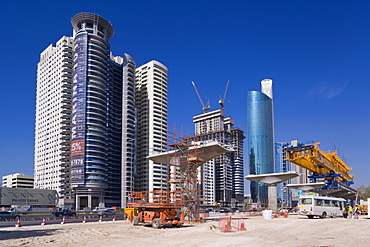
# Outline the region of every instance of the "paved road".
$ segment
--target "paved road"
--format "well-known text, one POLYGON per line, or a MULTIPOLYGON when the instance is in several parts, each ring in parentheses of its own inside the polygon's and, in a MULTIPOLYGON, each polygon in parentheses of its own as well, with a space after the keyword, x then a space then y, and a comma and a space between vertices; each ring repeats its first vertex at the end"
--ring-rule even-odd
MULTIPOLYGON (((22 215, 20 221, 21 226, 41 225, 44 217, 46 224, 61 224, 63 217, 59 216, 59 217, 52 216, 51 214, 46 214, 42 215, 22 215)), ((100 216, 97 214, 78 214, 75 216, 65 216, 65 224, 75 223, 79 223, 83 222, 85 216, 86 218, 86 222, 97 222, 100 220, 100 216)), ((14 226, 18 224, 18 220, 8 219, 2 219, 0 222, 0 228, 5 227, 10 227, 14 226)), ((111 221, 114 219, 113 215, 102 216, 102 221, 111 221)), ((116 220, 123 220, 123 214, 116 214, 116 220)))

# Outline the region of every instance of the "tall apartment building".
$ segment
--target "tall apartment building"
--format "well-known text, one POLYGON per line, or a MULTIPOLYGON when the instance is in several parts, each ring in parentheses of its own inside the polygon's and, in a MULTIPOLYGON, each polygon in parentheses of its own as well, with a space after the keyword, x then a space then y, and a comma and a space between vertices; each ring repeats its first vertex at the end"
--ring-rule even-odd
POLYGON ((168 71, 167 67, 157 61, 153 60, 141 66, 136 69, 136 92, 137 122, 137 153, 136 158, 137 164, 135 180, 135 189, 140 191, 166 190, 169 188, 168 181, 168 169, 167 165, 154 162, 146 159, 150 152, 163 152, 167 151, 168 109, 168 94, 167 79, 168 71))
MULTIPOLYGON (((266 79, 261 81, 262 92, 256 91, 249 91, 248 94, 247 106, 248 140, 248 150, 250 174, 256 175, 260 174, 273 173, 275 164, 274 157, 275 159, 274 148, 274 121, 273 110, 272 87, 272 80, 266 79)), ((267 184, 255 182, 251 181, 250 188, 252 200, 255 202, 267 203, 268 195, 268 191, 267 184)))
POLYGON ((28 176, 24 174, 20 173, 17 173, 8 175, 2 177, 2 187, 19 188, 33 188, 34 186, 34 177, 32 176, 28 176))
POLYGON ((56 44, 56 46, 50 45, 41 53, 37 69, 36 109, 35 124, 34 168, 34 188, 58 190, 57 191, 62 202, 65 199, 71 199, 70 170, 70 158, 72 118, 72 101, 73 73, 74 41, 72 37, 67 37, 63 36, 56 44))
POLYGON ((94 207, 103 202, 108 206, 125 206, 127 191, 134 190, 133 177, 135 162, 135 123, 136 119, 135 104, 135 80, 134 76, 135 62, 129 55, 113 56, 110 50, 109 40, 113 34, 113 28, 107 20, 97 15, 89 13, 80 13, 72 18, 73 37, 63 37, 57 43, 55 48, 51 44, 41 55, 38 67, 36 109, 35 158, 35 188, 56 189, 62 199, 70 199, 74 197, 77 210, 87 207, 94 207))
POLYGON ((202 165, 200 175, 200 190, 203 191, 204 201, 205 204, 211 205, 215 203, 219 203, 224 206, 237 206, 238 201, 240 205, 243 202, 244 192, 243 158, 243 140, 244 138, 243 131, 237 128, 233 128, 234 122, 232 118, 225 118, 224 113, 224 108, 213 111, 204 113, 193 117, 193 121, 195 126, 195 130, 194 139, 201 142, 208 141, 214 141, 216 140, 222 144, 232 146, 235 151, 224 154, 202 165))

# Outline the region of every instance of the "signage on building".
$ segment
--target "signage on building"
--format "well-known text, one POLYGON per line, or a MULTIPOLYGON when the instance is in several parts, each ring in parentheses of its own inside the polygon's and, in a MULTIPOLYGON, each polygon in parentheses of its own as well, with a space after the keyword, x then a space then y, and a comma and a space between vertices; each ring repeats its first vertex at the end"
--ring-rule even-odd
POLYGON ((47 206, 54 206, 58 203, 58 198, 56 190, 36 189, 11 188, 6 187, 0 187, 0 206, 21 205, 47 206))
POLYGON ((75 37, 75 59, 74 57, 75 66, 73 82, 73 99, 72 104, 73 108, 72 113, 72 137, 71 154, 72 158, 71 167, 71 181, 72 187, 84 187, 85 159, 85 145, 86 123, 86 102, 87 58, 87 40, 88 38, 87 33, 81 33, 75 37))

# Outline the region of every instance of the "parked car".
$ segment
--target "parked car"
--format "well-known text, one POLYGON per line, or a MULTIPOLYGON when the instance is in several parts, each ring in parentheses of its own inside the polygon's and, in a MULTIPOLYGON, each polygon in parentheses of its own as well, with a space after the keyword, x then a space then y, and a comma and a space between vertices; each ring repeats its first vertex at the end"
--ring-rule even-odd
POLYGON ((0 212, 0 220, 3 219, 16 219, 20 218, 20 215, 12 213, 13 212, 1 211, 0 212))
POLYGON ((64 209, 61 211, 52 212, 52 215, 55 215, 56 217, 61 216, 75 216, 76 214, 76 213, 68 209, 64 209))
POLYGON ((213 208, 208 208, 204 211, 207 213, 214 212, 213 208))
POLYGON ((101 215, 115 215, 116 214, 113 210, 109 210, 107 209, 108 210, 99 211, 98 214, 101 215))
POLYGON ((219 212, 222 213, 226 213, 231 211, 227 208, 220 208, 219 212))

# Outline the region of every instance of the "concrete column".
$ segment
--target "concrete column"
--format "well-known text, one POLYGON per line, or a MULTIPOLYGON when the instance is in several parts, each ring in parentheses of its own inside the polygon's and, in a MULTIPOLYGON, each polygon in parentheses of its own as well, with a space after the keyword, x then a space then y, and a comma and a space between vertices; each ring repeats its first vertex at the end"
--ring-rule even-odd
POLYGON ((268 187, 268 205, 269 209, 273 211, 273 212, 277 212, 277 188, 276 184, 269 184, 268 187))
POLYGON ((90 209, 94 209, 92 207, 92 196, 91 189, 89 189, 87 197, 88 199, 88 206, 90 209))
POLYGON ((76 194, 75 197, 76 203, 76 207, 75 205, 76 209, 75 207, 76 211, 79 211, 80 209, 80 196, 76 194))

